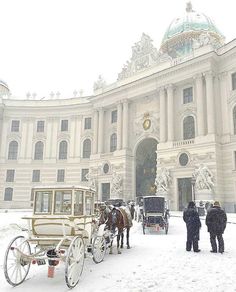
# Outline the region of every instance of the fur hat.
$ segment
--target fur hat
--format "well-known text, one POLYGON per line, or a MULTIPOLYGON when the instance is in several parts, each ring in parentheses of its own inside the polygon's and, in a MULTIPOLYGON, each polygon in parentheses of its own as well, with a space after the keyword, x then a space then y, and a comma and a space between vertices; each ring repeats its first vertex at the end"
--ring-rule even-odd
POLYGON ((188 208, 195 208, 195 202, 191 201, 188 203, 188 208))
POLYGON ((213 205, 213 206, 217 206, 220 207, 220 205, 219 201, 215 201, 213 205))

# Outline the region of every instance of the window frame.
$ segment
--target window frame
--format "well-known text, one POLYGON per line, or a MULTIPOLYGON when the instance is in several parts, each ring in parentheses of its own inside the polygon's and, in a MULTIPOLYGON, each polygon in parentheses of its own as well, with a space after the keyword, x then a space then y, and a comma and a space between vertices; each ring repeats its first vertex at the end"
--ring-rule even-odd
POLYGON ((82 157, 82 158, 87 159, 89 159, 91 155, 92 146, 91 139, 87 138, 83 141, 82 157), (88 145, 86 144, 89 140, 89 144, 88 145), (89 149, 86 149, 86 147, 89 147, 89 149))
POLYGON ((20 120, 12 120, 11 123, 11 132, 19 132, 20 130, 20 120))
POLYGON ((117 135, 118 134, 115 133, 111 134, 110 139, 110 152, 113 152, 117 150, 117 135))
POLYGON ((193 101, 193 86, 191 86, 183 88, 182 95, 182 96, 183 100, 182 98, 183 104, 185 104, 192 103, 193 101), (186 91, 189 90, 191 89, 191 94, 185 94, 186 91))
POLYGON ((112 112, 111 110, 111 123, 114 124, 112 123, 117 123, 117 110, 113 110, 112 112))
POLYGON ((92 118, 90 117, 85 117, 84 122, 84 130, 88 130, 92 128, 92 118))
POLYGON ((12 201, 13 197, 13 188, 11 187, 6 187, 4 191, 4 201, 12 201), (10 193, 6 193, 9 191, 12 191, 10 193), (9 196, 8 200, 7 197, 7 196, 9 196))
POLYGON ((235 72, 231 74, 231 85, 232 91, 236 90, 236 72, 235 72))
POLYGON ((61 120, 61 129, 60 127, 61 131, 62 132, 67 132, 69 128, 69 123, 68 119, 65 119, 61 120))
POLYGON ((14 182, 15 178, 15 169, 7 169, 6 174, 6 182, 14 182))
POLYGON ((44 152, 44 143, 42 141, 38 141, 35 143, 34 152, 34 160, 43 160, 44 152))
POLYGON ((57 182, 65 182, 65 169, 57 169, 57 182))
POLYGON ((36 132, 39 133, 44 133, 45 129, 45 121, 43 120, 38 120, 37 123, 36 128, 36 132))
POLYGON ((36 169, 38 170, 32 170, 32 182, 40 182, 40 179, 41 175, 40 170, 36 169), (38 180, 34 179, 37 178, 38 178, 38 180))
POLYGON ((12 142, 11 140, 8 146, 8 160, 17 160, 18 156, 18 152, 19 144, 16 140, 12 140, 12 142))
POLYGON ((182 125, 183 133, 183 140, 186 140, 195 139, 196 135, 196 131, 195 126, 196 126, 195 124, 195 120, 194 116, 190 115, 186 116, 183 119, 182 125), (189 118, 191 118, 193 122, 193 136, 189 137, 187 136, 188 134, 189 133, 185 132, 185 128, 186 124, 188 127, 190 124, 190 122, 186 120, 189 118))

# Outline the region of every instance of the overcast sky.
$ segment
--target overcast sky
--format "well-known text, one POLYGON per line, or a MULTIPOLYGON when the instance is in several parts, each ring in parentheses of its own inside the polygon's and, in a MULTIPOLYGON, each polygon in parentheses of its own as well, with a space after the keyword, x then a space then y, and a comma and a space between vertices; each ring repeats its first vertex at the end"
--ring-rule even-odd
MULTIPOLYGON (((69 98, 73 96, 73 91, 83 89, 85 95, 92 94, 94 82, 98 79, 100 73, 108 83, 114 83, 125 62, 130 59, 134 43, 139 41, 143 32, 149 35, 153 40, 153 45, 159 49, 162 37, 173 18, 184 15, 187 0, 0 0, 0 79, 4 80, 9 86, 13 96, 24 99, 27 92, 37 93, 37 98, 48 97, 51 91, 55 92, 60 91, 63 98, 69 98)), ((209 0, 192 0, 193 10, 204 13, 212 19, 218 28, 226 37, 227 43, 236 37, 235 24, 235 16, 236 0, 217 1, 209 0)))

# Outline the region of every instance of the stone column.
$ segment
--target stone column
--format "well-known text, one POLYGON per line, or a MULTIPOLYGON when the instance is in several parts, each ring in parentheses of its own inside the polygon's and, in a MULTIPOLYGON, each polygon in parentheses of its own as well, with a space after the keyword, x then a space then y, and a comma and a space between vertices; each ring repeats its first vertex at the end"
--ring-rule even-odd
POLYGON ((104 111, 101 107, 99 110, 99 122, 98 139, 98 153, 103 153, 103 149, 104 133, 104 111))
POLYGON ((0 142, 0 146, 1 150, 0 155, 0 159, 4 159, 2 160, 8 159, 8 151, 7 147, 9 147, 9 143, 14 139, 8 139, 8 137, 7 137, 9 132, 11 120, 7 117, 3 117, 5 118, 2 120, 3 125, 2 126, 2 132, 0 142))
POLYGON ((128 109, 129 105, 127 100, 126 99, 123 103, 123 149, 124 149, 128 148, 128 109))
POLYGON ((117 105, 117 150, 120 150, 122 147, 122 103, 119 102, 117 105))
POLYGON ((169 142, 174 140, 174 121, 173 104, 173 92, 174 88, 172 84, 170 84, 167 88, 167 93, 168 105, 167 109, 168 109, 167 117, 168 119, 168 140, 169 142))
POLYGON ((208 134, 214 134, 215 132, 215 113, 214 98, 213 93, 214 95, 213 88, 213 76, 212 72, 206 72, 205 74, 206 86, 206 90, 207 108, 207 122, 208 134))
POLYGON ((230 133, 229 126, 229 118, 227 98, 229 95, 229 93, 227 83, 228 73, 226 72, 224 72, 219 75, 220 89, 221 104, 222 120, 221 118, 222 124, 222 132, 224 135, 230 133))
MULTIPOLYGON (((20 147, 19 159, 23 159, 22 160, 26 158, 27 146, 27 140, 29 133, 29 127, 30 119, 28 118, 22 118, 20 122, 21 124, 21 143, 19 149, 20 147)), ((33 150, 33 158, 34 156, 34 148, 33 150)), ((33 145, 33 142, 32 143, 33 145)))
POLYGON ((97 154, 98 150, 98 112, 96 109, 94 112, 93 127, 93 154, 97 154))
POLYGON ((58 138, 57 140, 58 136, 58 125, 59 119, 57 118, 52 118, 52 125, 51 140, 50 157, 50 158, 54 159, 58 158, 58 138))
POLYGON ((165 142, 166 140, 166 107, 165 90, 163 86, 161 89, 160 87, 160 142, 165 142))
POLYGON ((195 76, 196 94, 197 115, 197 122, 198 136, 203 136, 204 134, 204 113, 203 94, 203 87, 202 74, 199 74, 195 76))
POLYGON ((46 123, 46 137, 45 154, 45 159, 50 159, 50 155, 52 139, 52 135, 53 119, 51 118, 47 118, 46 123))
MULTIPOLYGON (((31 159, 32 157, 32 151, 34 156, 33 147, 33 138, 34 126, 35 120, 29 119, 28 119, 27 136, 27 140, 25 145, 26 147, 25 158, 31 159)), ((45 148, 45 144, 44 142, 44 146, 45 148)))

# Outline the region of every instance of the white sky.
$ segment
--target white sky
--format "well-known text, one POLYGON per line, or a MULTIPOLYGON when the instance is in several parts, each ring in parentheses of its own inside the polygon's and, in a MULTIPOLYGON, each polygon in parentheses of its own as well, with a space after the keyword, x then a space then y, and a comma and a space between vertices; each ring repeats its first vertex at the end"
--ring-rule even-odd
MULTIPOLYGON (((48 97, 51 91, 60 91, 62 97, 68 98, 73 96, 73 91, 83 89, 84 95, 93 94, 93 84, 97 79, 100 73, 108 83, 114 83, 125 62, 131 58, 131 47, 139 41, 143 32, 147 34, 153 39, 155 47, 159 48, 164 33, 173 18, 180 16, 184 13, 187 0, 19 0, 0 0, 0 78, 8 84, 13 95, 18 98, 25 98, 27 92, 37 92, 37 98, 48 97)), ((212 19, 226 38, 226 42, 230 41, 236 37, 235 26, 235 12, 236 4, 235 0, 214 1, 210 0, 192 0, 193 9, 204 13, 212 19)))

